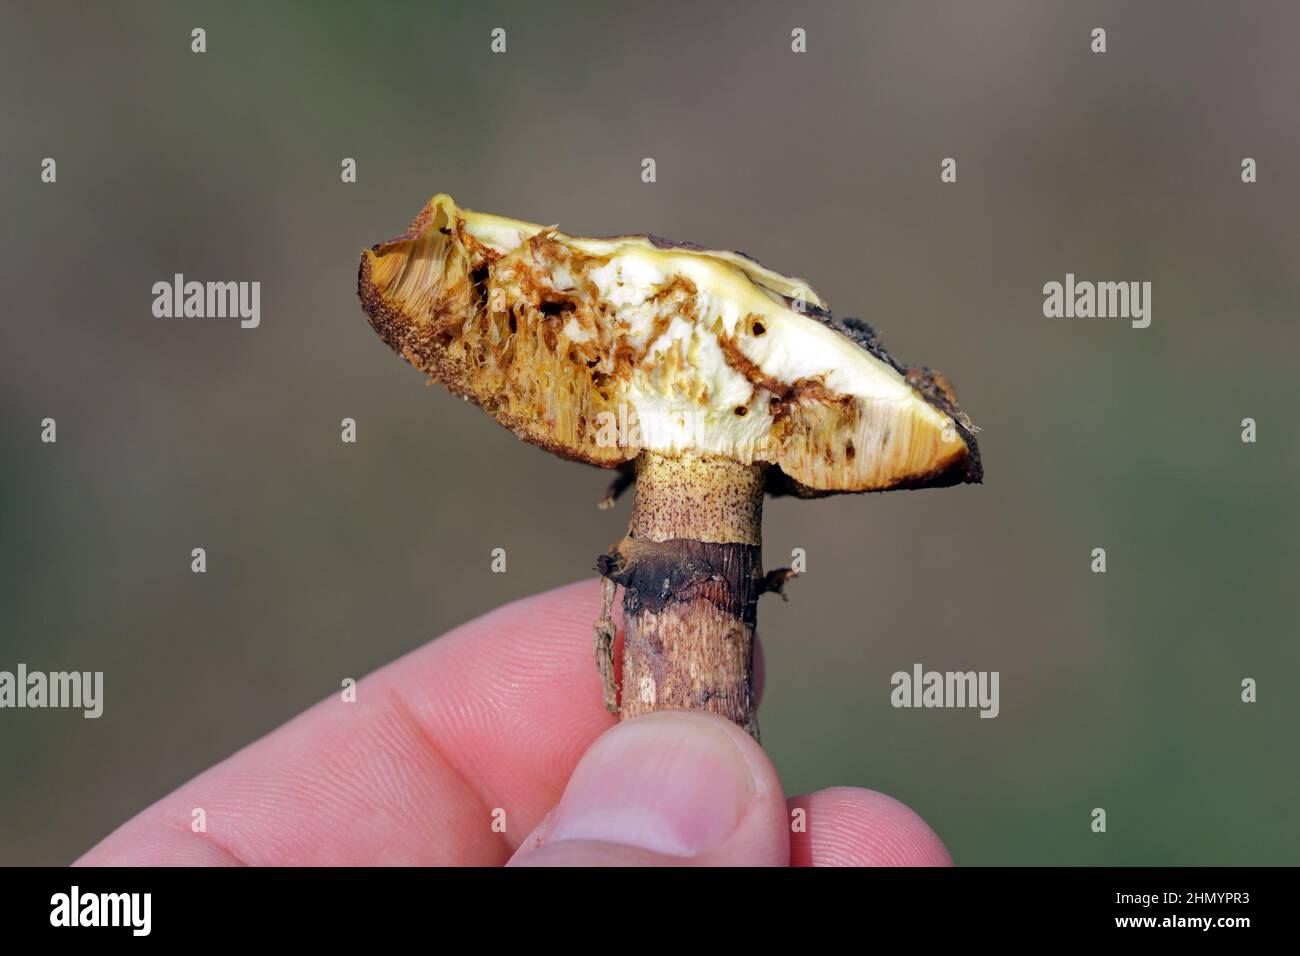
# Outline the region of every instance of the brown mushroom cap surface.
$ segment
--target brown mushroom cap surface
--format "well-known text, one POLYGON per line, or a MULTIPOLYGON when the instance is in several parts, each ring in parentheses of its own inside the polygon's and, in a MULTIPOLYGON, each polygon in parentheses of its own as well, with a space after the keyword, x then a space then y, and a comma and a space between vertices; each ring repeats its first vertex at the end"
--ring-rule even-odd
POLYGON ((807 283, 775 273, 739 253, 714 251, 646 236, 579 238, 542 226, 461 209, 444 193, 433 197, 403 236, 362 253, 358 295, 379 336, 413 365, 478 405, 524 440, 570 458, 605 467, 621 466, 643 451, 725 456, 743 464, 774 464, 768 487, 805 496, 980 482, 982 473, 974 430, 942 375, 922 367, 906 368, 887 355, 865 322, 837 320, 807 283))

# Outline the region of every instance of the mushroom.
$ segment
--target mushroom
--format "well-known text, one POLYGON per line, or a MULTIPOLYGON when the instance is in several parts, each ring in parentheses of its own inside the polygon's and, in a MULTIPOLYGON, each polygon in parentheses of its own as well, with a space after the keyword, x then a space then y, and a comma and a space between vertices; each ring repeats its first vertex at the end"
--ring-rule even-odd
POLYGON ((635 502, 628 534, 597 561, 605 604, 594 630, 605 705, 625 719, 660 708, 702 709, 726 716, 758 738, 753 681, 753 640, 758 596, 781 591, 792 571, 762 571, 760 522, 765 492, 803 497, 980 482, 982 471, 974 431, 943 376, 925 367, 904 367, 884 350, 869 324, 836 318, 806 283, 766 269, 748 256, 642 235, 579 239, 546 226, 460 209, 448 195, 434 195, 403 235, 362 253, 358 295, 375 331, 411 364, 481 408, 520 438, 566 458, 620 471, 602 503, 606 506, 635 480, 635 502), (611 611, 617 585, 624 587, 624 640, 621 688, 615 681, 611 611))

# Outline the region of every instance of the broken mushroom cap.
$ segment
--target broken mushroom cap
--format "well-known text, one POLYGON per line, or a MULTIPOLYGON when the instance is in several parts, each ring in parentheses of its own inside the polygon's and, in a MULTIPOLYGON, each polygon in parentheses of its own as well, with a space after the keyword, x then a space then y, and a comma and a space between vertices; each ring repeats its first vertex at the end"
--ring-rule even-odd
POLYGON ((977 482, 983 477, 973 427, 939 372, 899 364, 880 346, 870 326, 857 320, 836 321, 824 301, 803 282, 768 270, 747 256, 644 236, 578 238, 549 227, 461 209, 445 194, 434 195, 403 236, 362 253, 358 295, 377 333, 410 363, 479 406, 523 439, 569 458, 605 467, 622 466, 644 451, 724 456, 743 464, 770 463, 768 490, 807 496, 977 482))

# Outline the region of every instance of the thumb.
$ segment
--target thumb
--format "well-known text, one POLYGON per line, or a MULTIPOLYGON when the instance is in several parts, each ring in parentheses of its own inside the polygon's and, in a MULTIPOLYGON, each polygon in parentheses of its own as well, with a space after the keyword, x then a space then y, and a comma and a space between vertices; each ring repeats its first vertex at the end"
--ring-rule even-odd
POLYGON ((784 795, 774 767, 756 742, 734 723, 707 713, 680 710, 655 712, 618 725, 602 735, 579 761, 557 806, 512 858, 511 865, 548 866, 788 865, 789 834, 784 795))

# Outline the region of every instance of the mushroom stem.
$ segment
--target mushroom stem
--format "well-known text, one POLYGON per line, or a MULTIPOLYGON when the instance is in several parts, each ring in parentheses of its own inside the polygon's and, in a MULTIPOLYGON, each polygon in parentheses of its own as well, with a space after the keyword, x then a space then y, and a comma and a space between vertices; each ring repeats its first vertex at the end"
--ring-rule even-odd
POLYGON ((753 674, 753 645, 757 600, 765 584, 761 566, 761 523, 765 465, 743 465, 728 458, 685 454, 675 457, 644 451, 637 460, 636 498, 629 535, 598 564, 603 575, 624 586, 624 636, 621 713, 624 720, 655 710, 681 708, 706 710, 732 720, 758 739, 753 674))

